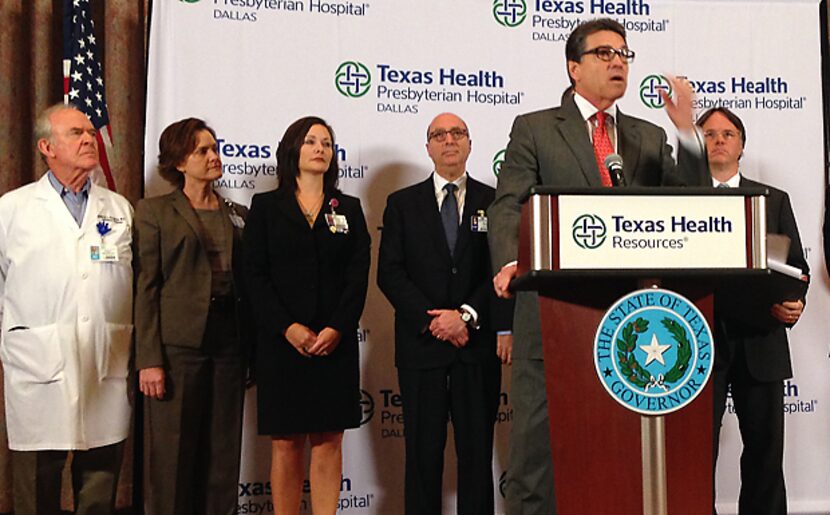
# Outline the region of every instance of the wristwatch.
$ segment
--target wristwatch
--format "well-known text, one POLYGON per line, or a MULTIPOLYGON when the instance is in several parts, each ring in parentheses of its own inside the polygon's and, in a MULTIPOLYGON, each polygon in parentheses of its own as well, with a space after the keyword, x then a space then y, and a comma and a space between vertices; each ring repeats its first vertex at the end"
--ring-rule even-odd
POLYGON ((472 314, 465 310, 461 309, 459 309, 460 317, 462 321, 466 324, 471 326, 473 321, 473 319, 472 314))

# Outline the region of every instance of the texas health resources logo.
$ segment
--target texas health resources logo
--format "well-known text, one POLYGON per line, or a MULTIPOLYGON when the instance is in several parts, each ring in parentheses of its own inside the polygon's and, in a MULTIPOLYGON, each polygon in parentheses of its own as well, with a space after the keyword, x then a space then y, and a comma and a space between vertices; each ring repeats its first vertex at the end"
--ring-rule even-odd
POLYGON ((580 248, 587 249, 595 249, 601 246, 605 241, 607 234, 607 229, 605 224, 601 217, 593 214, 583 214, 577 218, 572 225, 572 237, 574 241, 580 248))
POLYGON ((628 409, 644 415, 664 415, 680 409, 692 402, 702 390, 711 375, 714 359, 711 331, 703 315, 691 301, 675 292, 656 288, 635 291, 619 299, 605 314, 596 333, 593 350, 596 372, 605 389, 614 400, 628 409))

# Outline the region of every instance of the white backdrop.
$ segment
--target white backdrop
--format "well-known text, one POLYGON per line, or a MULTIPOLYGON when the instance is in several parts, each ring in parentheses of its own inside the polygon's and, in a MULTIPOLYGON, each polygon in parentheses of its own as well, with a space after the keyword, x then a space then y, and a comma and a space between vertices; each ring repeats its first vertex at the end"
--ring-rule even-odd
MULTIPOLYGON (((278 139, 293 120, 312 113, 328 120, 336 131, 342 190, 361 198, 373 240, 373 261, 367 305, 360 325, 364 424, 345 436, 341 510, 354 514, 402 514, 403 428, 393 356, 392 310, 374 284, 381 218, 387 194, 427 177, 432 167, 424 148, 427 123, 438 113, 452 110, 467 121, 474 144, 468 167, 471 175, 493 185, 514 116, 556 104, 567 83, 563 44, 576 22, 608 14, 622 21, 629 31, 628 44, 637 54, 620 109, 674 130, 657 101, 656 88, 665 86, 664 74, 686 75, 696 86, 698 111, 720 103, 735 110, 747 123, 748 141, 742 169, 746 175, 790 192, 813 277, 806 314, 791 334, 796 376, 785 384, 787 416, 786 476, 792 513, 830 513, 830 431, 828 355, 828 281, 821 252, 820 227, 824 194, 819 13, 818 0, 761 1, 605 0, 439 0, 354 2, 347 0, 155 0, 151 24, 145 168, 147 197, 165 193, 169 187, 154 172, 158 135, 167 124, 187 116, 203 117, 217 130, 225 169, 216 186, 227 196, 246 205, 253 193, 275 188, 275 153, 278 139)), ((248 395, 239 513, 270 513, 269 440, 256 437, 252 392, 248 395)), ((739 440, 733 415, 725 426, 718 477, 719 503, 723 513, 736 512, 739 440)), ((508 387, 510 369, 505 369, 496 445, 497 511, 501 513, 507 436, 512 416, 508 387)), ((454 512, 454 465, 451 441, 447 452, 445 512, 454 512)))

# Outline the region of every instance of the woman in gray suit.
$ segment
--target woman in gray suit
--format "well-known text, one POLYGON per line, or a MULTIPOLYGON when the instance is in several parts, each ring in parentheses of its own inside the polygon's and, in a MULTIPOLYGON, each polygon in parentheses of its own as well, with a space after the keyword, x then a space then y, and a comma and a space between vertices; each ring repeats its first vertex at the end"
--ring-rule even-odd
POLYGON ((147 441, 147 504, 151 514, 232 514, 236 508, 245 374, 245 340, 239 332, 247 326, 239 315, 245 313, 235 271, 241 263, 241 237, 246 209, 214 193, 212 183, 223 174, 214 131, 201 120, 190 117, 168 126, 160 136, 159 174, 178 186, 172 193, 138 202, 135 218, 135 254, 136 291, 135 308, 136 340, 135 362, 141 391, 145 396, 147 441))

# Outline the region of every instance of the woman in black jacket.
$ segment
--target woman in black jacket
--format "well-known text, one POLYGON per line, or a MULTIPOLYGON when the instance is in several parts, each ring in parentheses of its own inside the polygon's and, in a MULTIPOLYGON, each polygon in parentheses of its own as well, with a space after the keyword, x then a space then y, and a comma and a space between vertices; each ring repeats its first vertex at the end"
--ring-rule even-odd
POLYGON ((339 496, 342 465, 341 443, 344 430, 360 426, 359 364, 357 331, 366 296, 370 255, 370 240, 359 200, 337 190, 338 169, 333 132, 323 119, 308 116, 293 123, 282 138, 277 151, 278 189, 254 196, 245 233, 245 274, 257 323, 256 375, 258 388, 258 432, 272 437, 271 483, 275 513, 296 514, 301 503, 305 441, 311 442, 310 480, 312 511, 321 514, 335 514, 339 496))

